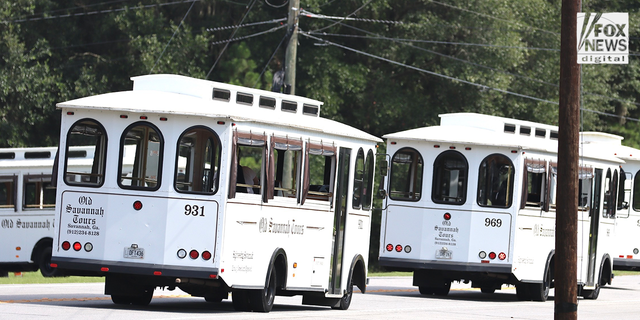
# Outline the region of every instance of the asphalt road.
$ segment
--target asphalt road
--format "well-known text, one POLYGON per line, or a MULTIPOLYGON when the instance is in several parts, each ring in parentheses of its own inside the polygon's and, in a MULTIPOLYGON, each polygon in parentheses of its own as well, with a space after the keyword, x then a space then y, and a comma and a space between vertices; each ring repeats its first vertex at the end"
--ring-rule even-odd
MULTIPOLYGON (((318 318, 349 319, 409 319, 413 318, 440 319, 553 319, 554 301, 540 302, 524 302, 516 300, 515 287, 506 287, 493 294, 484 294, 463 284, 454 284, 448 297, 421 296, 415 287, 411 287, 411 277, 392 278, 371 278, 366 294, 355 294, 350 308, 344 311, 321 307, 301 305, 301 297, 277 297, 272 312, 266 313, 235 312, 229 299, 217 304, 205 302, 203 298, 194 298, 178 290, 174 291, 157 290, 150 305, 145 307, 123 306, 113 304, 108 296, 103 295, 103 283, 80 284, 12 285, 0 285, 0 319, 113 319, 117 320, 130 319, 282 319, 318 318)), ((614 279, 613 285, 602 288, 598 300, 584 300, 579 298, 578 319, 640 319, 640 276, 621 276, 614 279)))

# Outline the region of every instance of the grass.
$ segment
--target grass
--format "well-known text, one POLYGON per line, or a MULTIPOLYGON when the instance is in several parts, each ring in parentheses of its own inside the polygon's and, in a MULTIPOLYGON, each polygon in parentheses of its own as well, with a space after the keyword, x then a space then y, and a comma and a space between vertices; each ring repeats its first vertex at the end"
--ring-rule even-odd
POLYGON ((40 272, 27 272, 17 273, 9 272, 8 277, 0 277, 0 284, 38 284, 61 283, 81 283, 100 282, 104 282, 104 277, 81 277, 77 276, 65 277, 50 277, 46 278, 42 276, 40 272))

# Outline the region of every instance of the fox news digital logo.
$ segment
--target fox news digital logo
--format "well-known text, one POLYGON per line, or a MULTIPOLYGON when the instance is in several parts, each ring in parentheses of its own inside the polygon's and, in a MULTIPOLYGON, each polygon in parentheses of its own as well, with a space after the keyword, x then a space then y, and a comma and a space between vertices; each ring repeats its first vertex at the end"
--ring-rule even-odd
POLYGON ((628 22, 628 13, 577 13, 577 35, 578 41, 577 48, 578 64, 628 64, 629 29, 628 22))

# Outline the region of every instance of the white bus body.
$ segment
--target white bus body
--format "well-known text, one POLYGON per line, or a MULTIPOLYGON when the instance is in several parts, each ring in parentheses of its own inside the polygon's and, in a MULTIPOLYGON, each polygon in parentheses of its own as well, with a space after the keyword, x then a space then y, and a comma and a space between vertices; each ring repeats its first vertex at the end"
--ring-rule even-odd
POLYGON ((133 78, 133 90, 83 98, 57 104, 62 111, 59 180, 57 192, 59 228, 54 239, 53 263, 70 274, 106 275, 105 292, 118 304, 148 304, 156 287, 177 288, 212 301, 226 299, 230 291, 236 310, 270 311, 274 295, 303 295, 303 303, 325 305, 345 309, 349 306, 353 284, 365 292, 371 218, 371 192, 375 146, 379 139, 354 128, 319 116, 321 103, 311 99, 174 75, 152 75, 133 78), (86 142, 78 137, 89 137, 98 150, 91 175, 79 175, 87 182, 78 183, 64 167, 66 147, 86 142), (133 159, 133 166, 124 167, 122 159, 133 159), (256 180, 244 180, 255 174, 256 180))
POLYGON ((613 270, 640 270, 640 264, 640 150, 622 145, 623 137, 610 134, 595 132, 583 132, 580 139, 585 145, 590 144, 599 149, 624 161, 621 165, 617 204, 616 209, 615 245, 612 249, 613 270))
MULTIPOLYGON (((6 276, 7 272, 34 271, 39 269, 43 275, 48 277, 60 275, 59 271, 50 266, 52 242, 54 228, 55 186, 52 182, 52 171, 57 147, 35 147, 33 148, 0 148, 0 221, 1 225, 0 244, 0 273, 6 276)), ((75 169, 81 171, 85 169, 84 163, 86 158, 91 157, 93 150, 89 148, 73 148, 71 156, 71 163, 75 169)))
MULTIPOLYGON (((414 285, 419 286, 421 293, 447 295, 452 281, 468 281, 488 293, 500 289, 503 284, 515 284, 519 300, 547 300, 549 288, 553 287, 555 235, 555 209, 557 185, 557 127, 536 123, 471 113, 441 114, 441 125, 410 130, 386 135, 390 166, 384 184, 387 196, 382 214, 379 259, 381 265, 393 269, 414 271, 414 285)), ((588 298, 597 298, 600 286, 610 283, 612 276, 611 246, 614 234, 615 213, 606 205, 616 193, 618 169, 621 160, 589 146, 581 149, 580 178, 580 198, 578 216, 578 281, 581 294, 588 298)))

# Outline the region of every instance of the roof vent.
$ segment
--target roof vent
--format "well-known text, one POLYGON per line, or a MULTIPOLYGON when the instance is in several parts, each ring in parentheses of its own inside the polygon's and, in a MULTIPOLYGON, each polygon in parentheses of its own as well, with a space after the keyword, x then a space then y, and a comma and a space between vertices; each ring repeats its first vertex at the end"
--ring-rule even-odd
POLYGON ((213 90, 213 94, 212 96, 213 100, 219 100, 228 102, 230 98, 230 92, 229 90, 219 89, 214 88, 213 90))
POLYGON ((265 108, 271 109, 275 109, 276 102, 275 98, 261 96, 259 102, 259 106, 265 108))

